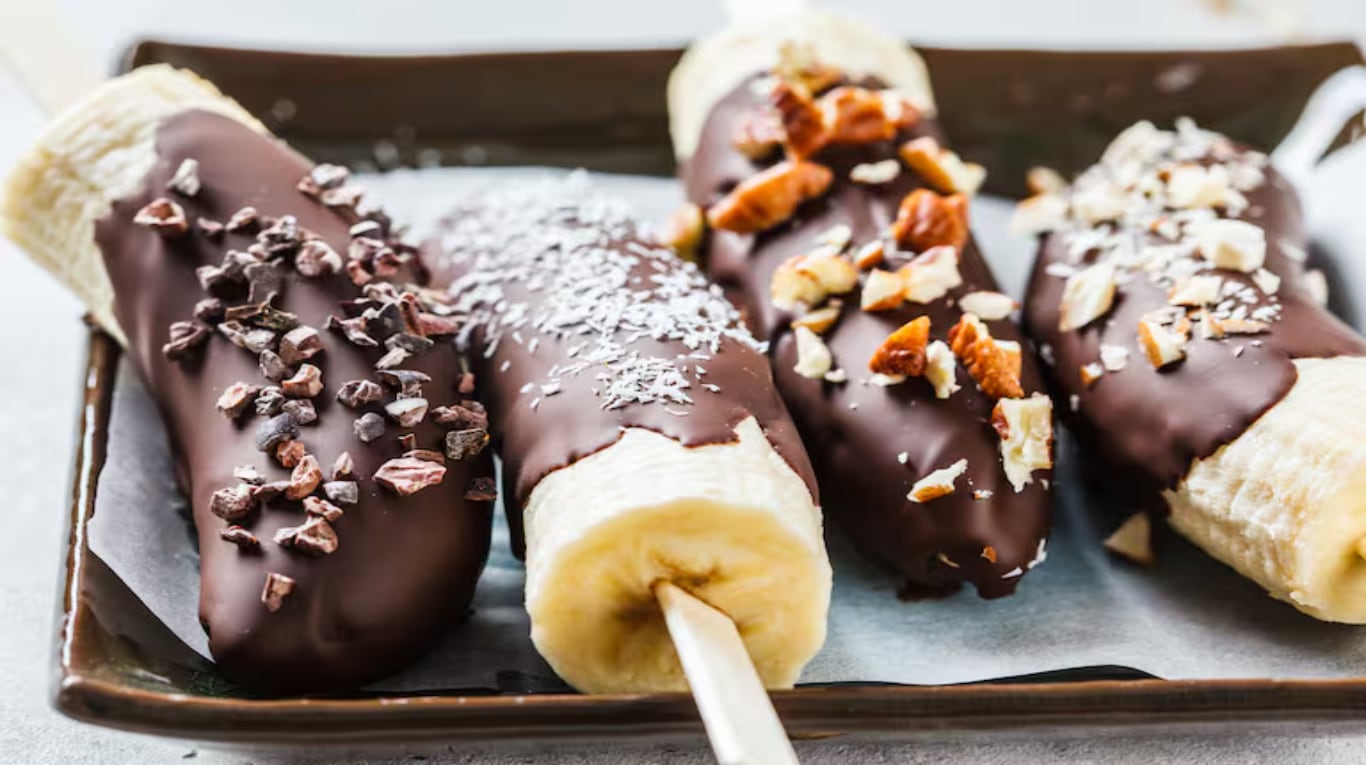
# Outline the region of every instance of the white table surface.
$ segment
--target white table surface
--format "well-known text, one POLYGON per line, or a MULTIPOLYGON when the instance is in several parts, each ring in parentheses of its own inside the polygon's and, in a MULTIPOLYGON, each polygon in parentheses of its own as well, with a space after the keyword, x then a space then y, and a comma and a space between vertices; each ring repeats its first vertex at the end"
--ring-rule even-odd
MULTIPOLYGON (((57 283, 0 239, 0 359, 0 478, 7 490, 0 520, 0 763, 155 763, 164 762, 245 763, 302 762, 308 760, 199 749, 187 743, 114 732, 70 722, 49 708, 57 585, 64 548, 62 539, 85 334, 79 305, 57 283)), ((719 24, 723 14, 716 0, 666 2, 601 0, 453 0, 361 2, 302 0, 57 0, 95 65, 107 69, 127 44, 141 36, 282 48, 446 51, 583 47, 631 47, 680 43, 719 24)), ((1361 0, 1224 0, 1254 14, 1216 20, 1195 0, 953 0, 860 0, 836 4, 903 36, 944 44, 1085 47, 1222 46, 1281 40, 1286 26, 1254 15, 1260 6, 1289 9, 1299 32, 1309 37, 1366 38, 1366 3, 1361 0)), ((1150 734, 1143 737, 1028 735, 993 742, 913 744, 800 744, 797 750, 805 763, 964 763, 1104 762, 1333 763, 1366 761, 1366 741, 1289 735, 1268 736, 1251 732, 1227 738, 1150 734)), ((354 757, 356 762, 511 763, 709 763, 704 741, 688 745, 641 749, 605 745, 491 756, 471 748, 409 756, 398 747, 381 759, 354 757)), ((42 115, 16 82, 0 67, 0 173, 10 164, 42 124, 42 115)))

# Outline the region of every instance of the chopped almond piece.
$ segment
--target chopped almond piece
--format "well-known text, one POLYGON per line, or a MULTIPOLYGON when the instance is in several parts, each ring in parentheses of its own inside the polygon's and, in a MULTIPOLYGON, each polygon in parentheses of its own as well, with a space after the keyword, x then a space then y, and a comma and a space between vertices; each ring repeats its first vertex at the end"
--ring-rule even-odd
POLYGON ((967 459, 961 459, 947 467, 938 469, 926 475, 915 483, 907 497, 911 501, 917 503, 924 503, 954 493, 956 480, 966 472, 967 466, 967 459))
POLYGON ((826 166, 806 161, 792 161, 784 160, 742 182, 725 197, 707 210, 707 219, 711 226, 741 233, 754 233, 766 230, 784 222, 792 216, 801 203, 825 193, 833 179, 833 173, 826 166))
POLYGON ((949 345, 985 394, 997 398, 1016 398, 1023 395, 1021 380, 1022 359, 1018 344, 995 340, 980 319, 972 314, 966 312, 949 332, 949 345))
POLYGON ((803 327, 817 334, 822 334, 830 328, 838 318, 842 307, 842 302, 838 300, 832 300, 823 307, 809 312, 791 322, 792 328, 803 327))
POLYGON ((889 387, 900 384, 905 382, 907 378, 905 375, 897 374, 874 373, 866 382, 877 387, 889 387))
POLYGON ((809 253, 788 258, 775 272, 770 286, 771 298, 775 306, 789 311, 801 303, 811 308, 818 305, 829 295, 846 293, 854 289, 858 282, 858 272, 850 262, 839 255, 836 249, 829 247, 823 247, 809 253))
POLYGON ((1280 277, 1264 268, 1260 268, 1254 273, 1252 278, 1257 287, 1266 295, 1274 295, 1278 292, 1281 282, 1280 277))
POLYGON ((870 371, 888 375, 918 376, 923 373, 926 363, 926 353, 931 325, 929 317, 921 316, 905 324, 893 332, 874 353, 868 365, 870 371))
POLYGON ((1091 362, 1080 367, 1080 375, 1083 385, 1088 387, 1092 385, 1105 374, 1105 370, 1102 364, 1098 362, 1091 362))
POLYGON ((1196 307, 1213 304, 1219 302, 1223 280, 1220 276, 1212 274, 1197 274, 1174 286, 1168 293, 1168 302, 1173 305, 1188 306, 1196 307))
POLYGON ((1144 350, 1154 368, 1160 369, 1185 358, 1185 349, 1188 339, 1185 333, 1174 331, 1151 319, 1144 319, 1139 321, 1138 330, 1139 344, 1144 350))
POLYGON ((838 384, 847 383, 848 377, 847 371, 843 369, 835 369, 826 373, 823 378, 827 382, 838 384))
POLYGON ((1145 566, 1152 566, 1155 561, 1151 544, 1151 523, 1147 514, 1141 512, 1133 515, 1123 522, 1103 543, 1106 549, 1132 562, 1145 566))
POLYGON ((1203 222, 1191 227, 1196 246, 1203 257, 1217 267, 1251 273, 1262 267, 1265 259, 1266 246, 1264 230, 1258 226, 1240 220, 1228 219, 1217 219, 1203 222))
POLYGON ((872 163, 861 163, 852 168, 849 174, 850 180, 856 183, 872 185, 884 184, 893 180, 899 175, 901 166, 895 158, 872 163))
POLYGON ((1187 209, 1223 206, 1233 191, 1227 169, 1220 165, 1215 165, 1207 168, 1193 163, 1177 165, 1167 173, 1166 186, 1166 201, 1170 207, 1187 209))
POLYGON ((1208 331, 1215 333, 1212 337, 1221 337, 1228 335, 1258 334, 1269 331, 1270 327, 1268 323, 1255 320, 1240 318, 1217 319, 1210 315, 1206 315, 1205 321, 1209 326, 1208 331))
POLYGON ((660 231, 659 238, 662 244, 674 250, 682 259, 695 262, 697 258, 697 253, 705 233, 705 220, 701 208, 694 204, 688 203, 678 208, 668 219, 660 231))
POLYGON ((1031 193, 1038 195, 1043 194, 1057 194, 1066 188, 1066 182, 1062 175, 1052 168, 1036 166, 1029 169, 1026 176, 1026 184, 1031 193))
POLYGON ((974 291, 963 296, 959 301, 960 307, 966 312, 971 313, 986 321, 1002 320, 1008 317, 1018 306, 1015 300, 1003 293, 991 291, 974 291))
POLYGON ((900 147, 899 153, 903 161, 931 186, 945 193, 963 193, 970 196, 975 194, 986 177, 986 169, 979 165, 965 162, 954 152, 941 147, 933 137, 924 136, 907 142, 900 147))
POLYGON ((1103 262, 1085 268, 1069 277, 1062 294, 1059 314, 1060 318, 1059 327, 1062 332, 1082 328, 1109 312, 1112 306, 1117 285, 1114 264, 1103 262))
POLYGON ((842 86, 833 89, 819 98, 818 104, 823 115, 825 131, 831 143, 859 144, 893 140, 898 127, 889 119, 884 107, 884 101, 880 93, 865 88, 850 86, 842 86))
POLYGON ((908 130, 919 123, 922 115, 919 109, 898 92, 894 90, 883 90, 878 94, 882 101, 883 111, 888 121, 896 131, 908 130))
POLYGON ((799 375, 811 379, 821 379, 830 372, 833 365, 833 358, 828 348, 822 339, 812 331, 804 327, 797 327, 794 332, 796 342, 797 360, 794 369, 799 375))
POLYGON ((1127 366, 1129 351, 1126 347, 1106 344, 1101 344, 1099 351, 1102 366, 1106 371, 1113 372, 1121 371, 1127 366))
POLYGON ((1018 236, 1029 236, 1047 232, 1057 228, 1066 220, 1070 207, 1068 201, 1060 195, 1052 193, 1040 193, 1020 201, 1016 206, 1009 227, 1011 233, 1018 236))
POLYGON ((864 311, 880 311, 893 309, 903 304, 906 298, 906 283, 901 274, 875 269, 869 273, 862 292, 860 308, 864 311))
POLYGON ((960 250, 968 241, 968 229, 967 196, 956 194, 946 197, 927 189, 916 189, 908 194, 901 202, 897 216, 891 227, 892 238, 901 246, 916 252, 922 252, 936 246, 950 246, 960 250))
POLYGON ((1043 394, 1035 394, 1027 398, 1005 398, 997 402, 992 414, 992 424, 1001 439, 1000 447, 1005 474, 1017 493, 1033 481, 1032 472, 1052 467, 1051 450, 1053 435, 1051 399, 1043 394))
POLYGON ((789 156, 794 159, 806 159, 820 150, 828 141, 822 113, 805 88, 780 81, 775 85, 770 98, 780 117, 785 137, 784 144, 789 156))
POLYGON ((875 240, 861 246, 855 255, 855 264, 859 269, 864 270, 872 268, 880 263, 884 260, 885 250, 884 243, 880 240, 875 240))
POLYGON ((833 248, 839 252, 843 252, 850 244, 852 237, 852 229, 848 224, 834 224, 816 237, 817 244, 833 248))
POLYGON ((1071 206, 1074 213, 1085 222, 1092 225, 1121 218, 1129 207, 1129 199, 1123 189, 1114 185, 1099 185, 1074 194, 1071 199, 1071 206))
POLYGON ((767 110, 753 113, 743 121, 732 137, 732 145, 739 151, 752 161, 761 161, 774 153, 785 138, 782 122, 778 114, 767 110))
POLYGON ((961 388, 956 381, 956 372, 957 366, 955 358, 948 344, 936 339, 927 346, 926 357, 927 362, 924 375, 934 388, 936 397, 940 399, 947 399, 961 388))
POLYGON ((962 278, 958 268, 959 258, 957 249, 946 246, 936 246, 927 250, 913 259, 898 270, 905 284, 906 300, 916 303, 926 304, 943 297, 950 290, 962 284, 962 278))

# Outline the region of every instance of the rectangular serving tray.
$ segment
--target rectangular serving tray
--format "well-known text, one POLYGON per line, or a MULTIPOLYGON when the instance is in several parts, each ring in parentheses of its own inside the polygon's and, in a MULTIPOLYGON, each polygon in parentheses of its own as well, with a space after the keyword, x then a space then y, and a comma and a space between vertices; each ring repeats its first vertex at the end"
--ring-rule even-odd
MULTIPOLYGON (((54 703, 66 716, 110 727, 211 742, 270 747, 321 742, 346 746, 389 742, 585 740, 700 737, 703 731, 691 698, 685 695, 592 696, 448 691, 421 695, 358 694, 320 698, 252 698, 220 679, 212 665, 181 644, 89 549, 85 535, 107 446, 109 415, 120 350, 108 336, 92 329, 74 466, 65 578, 59 604, 54 703)), ((663 175, 672 174, 663 91, 678 50, 519 53, 412 57, 366 57, 264 52, 144 42, 128 53, 123 67, 164 62, 195 69, 260 116, 281 136, 317 160, 383 168, 396 164, 537 164, 663 175)), ((968 156, 989 165, 1002 193, 1017 191, 1014 180, 1035 163, 1072 171, 1096 155, 1114 133, 1137 118, 1167 119, 1184 114, 1268 149, 1286 133, 1315 86, 1334 71, 1362 60, 1355 45, 1345 43, 1286 48, 1216 52, 1076 53, 919 49, 929 64, 946 131, 968 156)), ((1089 668, 949 687, 843 684, 774 693, 774 703, 793 737, 943 737, 1044 729, 1130 730, 1136 727, 1209 731, 1247 724, 1308 734, 1366 730, 1366 678, 1331 680, 1164 681, 1121 668, 1089 668)))

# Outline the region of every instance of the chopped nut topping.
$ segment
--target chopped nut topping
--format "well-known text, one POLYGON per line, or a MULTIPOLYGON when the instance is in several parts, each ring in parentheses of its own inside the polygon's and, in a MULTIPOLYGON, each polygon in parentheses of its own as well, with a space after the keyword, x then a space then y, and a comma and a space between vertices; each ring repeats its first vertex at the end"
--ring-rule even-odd
POLYGON ((997 402, 992 414, 992 424, 1001 439, 1000 447, 1005 473, 1017 493, 1033 481, 1033 471, 1052 468, 1051 446, 1053 438, 1052 415, 1052 402, 1046 395, 1036 394, 1028 398, 1004 398, 997 402))
POLYGON ((991 291, 975 291, 962 296, 959 300, 959 304, 963 311, 974 314, 985 321, 992 321, 1006 319, 1018 306, 1015 300, 1003 293, 991 291))
POLYGON ((854 289, 858 282, 858 270, 832 247, 825 246, 803 255, 793 256, 780 265, 774 274, 770 287, 771 296, 774 305, 785 310, 792 310, 800 304, 812 307, 819 305, 828 295, 845 293, 854 289))
POLYGON ((1030 236, 1048 232, 1057 228, 1065 222, 1069 208, 1069 202, 1060 195, 1052 193, 1040 193, 1025 199, 1018 203, 1013 213, 1009 226, 1010 233, 1017 236, 1030 236))
POLYGON ((249 230, 256 227, 258 222, 257 210, 253 207, 248 206, 242 208, 232 215, 225 225, 225 228, 228 232, 235 233, 249 230))
POLYGON ((850 180, 856 183, 872 185, 878 185, 888 183, 895 179, 900 173, 900 163, 895 159, 889 159, 871 163, 861 163, 854 166, 849 173, 850 180))
POLYGON ((842 307, 842 302, 838 300, 832 300, 818 309, 811 311, 791 321, 792 328, 804 327, 818 334, 823 334, 838 320, 842 307))
POLYGON ((279 349, 280 356, 287 365, 292 366, 311 359, 323 350, 321 337, 317 330, 304 324, 288 331, 281 337, 279 349))
POLYGON ((306 448, 302 442, 294 439, 290 439, 280 442, 275 449, 275 457, 282 467, 293 468, 297 466, 306 455, 306 448))
POLYGON ((198 173, 199 164, 196 159, 186 158, 181 163, 167 184, 167 188, 188 197, 195 197, 201 189, 201 183, 198 173))
POLYGON ((412 448, 406 451, 402 456, 405 458, 409 458, 442 464, 445 465, 446 457, 441 452, 427 449, 412 448))
POLYGON ((732 138, 732 145, 739 151, 752 161, 758 162, 766 159, 774 153, 785 138, 783 127, 780 117, 772 111, 760 111, 749 115, 740 125, 732 138))
POLYGON ((989 545, 984 547, 979 556, 984 559, 993 564, 998 563, 998 554, 995 548, 989 545))
POLYGON ((425 398, 401 398, 385 405, 385 411, 400 427, 405 428, 415 427, 422 422, 428 411, 428 402, 425 398))
POLYGON ((986 170, 981 165, 965 162, 954 152, 940 146, 933 137, 924 136, 907 142, 899 148, 900 158, 914 171, 931 186, 944 193, 963 193, 969 196, 974 195, 985 180, 986 170))
POLYGON ((354 462, 349 452, 343 451, 336 459, 333 464, 330 474, 331 481, 338 481, 355 477, 355 471, 354 462))
POLYGON ((295 587, 295 580, 282 574, 272 572, 267 574, 261 597, 261 601, 266 607, 269 612, 278 612, 282 606, 285 598, 291 594, 295 587))
POLYGON ((497 492, 496 485, 493 479, 489 477, 477 477, 472 479, 466 490, 464 497, 467 501, 478 502, 494 502, 497 498, 497 492))
POLYGON ((331 522, 337 520, 345 513, 341 508, 329 501, 315 496, 308 496, 303 499, 303 507, 306 514, 323 518, 325 520, 331 522))
POLYGON ((308 425, 317 421, 318 417, 313 402, 307 399, 292 399, 284 402, 282 410, 292 416, 298 425, 308 425))
POLYGON ((1147 514, 1140 512, 1129 517, 1103 542, 1106 549, 1132 562, 1145 566, 1152 566, 1155 561, 1151 544, 1151 523, 1147 514))
POLYGON ((922 316, 906 323, 890 334, 869 360, 868 367, 870 371, 887 375, 918 376, 924 372, 931 325, 929 316, 922 316))
POLYGON ((275 340, 275 333, 267 329, 259 328, 248 328, 236 321, 226 321, 218 325, 217 330, 223 335, 234 345, 256 355, 271 347, 275 340))
POLYGON ((488 430, 488 419, 486 411, 477 402, 467 401, 457 405, 438 407, 430 411, 430 419, 437 424, 448 426, 455 430, 468 429, 477 429, 488 430))
POLYGON ((377 470, 373 477, 375 482, 401 496, 409 496, 427 487, 440 484, 443 480, 447 470, 445 466, 433 462, 407 457, 388 460, 377 470))
POLYGON ((874 240, 860 247, 854 256, 855 265, 861 270, 866 270, 874 267, 883 262, 885 255, 885 243, 880 240, 874 240))
POLYGON ((201 300, 197 302, 193 310, 195 317, 206 324, 216 324, 224 318, 225 309, 221 300, 210 297, 201 300))
POLYGON ((1142 319, 1138 325, 1138 337, 1140 346, 1145 352, 1154 368, 1160 369, 1184 358, 1188 335, 1183 332, 1174 331, 1151 319, 1142 319))
POLYGON ((869 272, 861 296, 860 308, 864 311, 880 311, 893 309, 902 305, 906 298, 906 283, 901 271, 896 273, 875 269, 869 272))
POLYGON ((1101 363, 1097 362, 1091 362, 1080 367, 1080 377, 1083 385, 1088 387, 1092 385, 1097 381, 1105 374, 1105 370, 1101 363))
POLYGON ((1262 267, 1265 259, 1266 246, 1264 230, 1256 225, 1239 220, 1227 219, 1206 220, 1191 227, 1197 249, 1203 257, 1217 267, 1250 273, 1262 267))
POLYGON ((255 507, 255 488, 250 484, 242 483, 234 486, 216 490, 210 497, 209 510, 214 515, 228 521, 237 521, 249 515, 255 507))
POLYGON ((706 220, 700 207, 691 203, 686 203, 672 213, 664 224, 659 234, 660 243, 672 249, 683 259, 695 262, 706 232, 706 220))
POLYGON ((1099 353, 1102 365, 1106 371, 1115 372, 1123 370, 1127 365, 1129 354, 1129 350, 1122 346, 1103 344, 1099 348, 1099 353))
POLYGON ((323 493, 329 501, 338 504, 356 504, 359 499, 359 488, 357 482, 348 480, 339 480, 335 479, 322 484, 323 493))
POLYGON ((136 213, 133 220, 135 224, 152 229, 163 237, 172 238, 181 236, 188 231, 189 224, 184 211, 177 203, 163 197, 155 199, 136 213))
POLYGON ((1220 299, 1221 291, 1224 281, 1222 277, 1212 274, 1196 274, 1174 286, 1168 293, 1168 302, 1173 305, 1196 307, 1218 303, 1220 299))
POLYGON ((914 503, 925 503, 944 496, 950 495, 956 491, 955 481, 967 471, 968 463, 966 459, 961 459, 947 467, 938 469, 926 475, 914 484, 907 498, 914 503))
POLYGON ((345 406, 354 409, 369 403, 383 400, 385 396, 384 389, 378 384, 369 380, 353 380, 345 383, 337 390, 336 399, 345 406))
POLYGON ((284 493, 286 498, 292 500, 299 500, 313 492, 322 481, 322 471, 314 455, 304 455, 294 467, 291 473, 289 486, 284 493))
POLYGON ((831 143, 860 144, 893 140, 899 126, 889 117, 882 93, 860 87, 840 86, 821 96, 818 103, 822 115, 826 140, 831 143))
POLYGON ((1262 292, 1267 295, 1275 295, 1279 290, 1282 278, 1264 268, 1261 268, 1253 273, 1253 281, 1262 292))
POLYGON ((946 246, 935 246, 926 250, 903 266, 898 271, 906 285, 906 299, 912 303, 926 304, 943 297, 952 289, 962 284, 962 278, 958 268, 959 260, 958 249, 946 246))
POLYGON ((275 386, 268 386, 262 389, 256 400, 256 413, 261 416, 268 417, 274 417, 282 411, 285 398, 279 388, 275 386))
POLYGON ((305 363, 301 365, 295 375, 281 382, 281 389, 286 396, 297 398, 309 398, 319 395, 324 387, 320 369, 314 365, 305 363))
POLYGON ((1059 327, 1061 331, 1080 329, 1108 313, 1112 307, 1117 285, 1114 265, 1108 262, 1101 262, 1078 271, 1068 278, 1062 294, 1059 312, 1059 327))
POLYGON ((278 545, 311 555, 330 554, 338 548, 339 541, 335 531, 326 519, 316 515, 308 518, 302 526, 281 528, 276 532, 274 540, 278 545))
POLYGON ((1090 225, 1094 225, 1105 222, 1115 220, 1123 216, 1128 206, 1128 198, 1122 189, 1114 185, 1102 184, 1075 192, 1071 198, 1071 210, 1078 218, 1090 225))
POLYGON ((755 233, 769 229, 791 218, 800 204, 825 193, 834 177, 829 168, 812 162, 784 160, 742 182, 725 197, 706 212, 711 227, 743 233, 755 233))
POLYGON ((940 399, 947 399, 961 388, 956 381, 956 372, 957 366, 955 358, 949 346, 940 340, 934 340, 926 347, 926 364, 924 375, 934 388, 936 397, 940 399))
POLYGON ((796 344, 797 360, 793 370, 803 377, 810 379, 822 379, 831 369, 833 365, 833 358, 828 348, 821 337, 806 327, 798 327, 793 330, 796 344))
POLYGON ((898 245, 916 252, 922 252, 941 245, 961 249, 968 241, 968 226, 967 197, 961 194, 944 197, 928 189, 916 189, 908 194, 900 204, 897 216, 891 227, 891 235, 898 245))
POLYGON ((489 433, 483 428, 468 428, 446 432, 445 439, 445 452, 447 457, 454 461, 463 461, 481 453, 490 441, 489 433))
POLYGON ((1021 382, 1022 358, 1017 345, 994 339, 985 324, 973 314, 965 313, 948 334, 950 347, 985 394, 997 398, 1017 398, 1024 395, 1021 382))
POLYGON ((219 538, 238 546, 239 548, 248 549, 259 547, 259 541, 257 537, 245 528, 237 525, 229 525, 219 530, 219 538))
POLYGON ((369 443, 382 436, 385 430, 384 418, 372 411, 364 414, 354 422, 354 430, 357 436, 362 442, 369 443))
POLYGON ((222 223, 205 217, 199 217, 195 223, 196 227, 200 234, 207 238, 217 240, 223 235, 225 226, 222 223))
POLYGON ((265 483, 265 478, 254 466, 248 465, 234 467, 233 477, 242 482, 253 485, 259 485, 265 483))
POLYGON ((170 360, 179 362, 189 358, 193 352, 203 347, 212 332, 205 326, 187 321, 178 321, 169 326, 169 340, 162 348, 163 355, 170 360))
POLYGON ((779 81, 774 86, 769 98, 780 118, 784 137, 783 143, 790 157, 796 159, 806 159, 821 149, 828 140, 821 110, 812 99, 808 90, 801 86, 779 81))
POLYGON ((293 371, 278 354, 271 350, 267 349, 260 352, 258 359, 258 365, 262 375, 271 382, 279 382, 291 376, 293 371))
POLYGON ((230 419, 237 419, 251 405, 260 391, 261 387, 243 382, 236 382, 225 389, 216 402, 216 409, 230 419))
POLYGON ((846 370, 842 369, 833 369, 825 374, 822 379, 827 382, 835 384, 842 384, 848 381, 848 375, 846 370))
POLYGON ((1030 167, 1026 177, 1026 185, 1032 194, 1056 194, 1062 192, 1066 187, 1066 180, 1054 169, 1041 166, 1030 167))
POLYGON ((302 242, 295 257, 295 268, 301 276, 308 278, 316 278, 340 272, 344 269, 344 264, 340 255, 329 245, 321 239, 310 239, 302 242))
POLYGON ((295 439, 299 436, 298 425, 290 414, 280 414, 260 423, 257 428, 255 445, 258 450, 264 452, 273 452, 277 445, 284 440, 295 439))
POLYGON ((1184 163, 1168 170, 1166 185, 1166 201, 1170 207, 1186 209, 1224 206, 1230 195, 1238 193, 1231 188, 1227 169, 1221 165, 1214 165, 1207 168, 1194 163, 1184 163))

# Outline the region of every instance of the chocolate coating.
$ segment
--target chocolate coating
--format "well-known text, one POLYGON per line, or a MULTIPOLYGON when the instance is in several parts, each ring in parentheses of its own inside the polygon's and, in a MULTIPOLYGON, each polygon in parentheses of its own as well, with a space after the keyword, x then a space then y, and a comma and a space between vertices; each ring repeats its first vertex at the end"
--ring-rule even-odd
MULTIPOLYGON (((772 305, 769 285, 776 270, 786 259, 810 250, 816 237, 838 223, 852 228, 854 248, 885 235, 904 196, 924 183, 906 167, 889 183, 870 187, 848 180, 854 165, 897 157, 899 143, 919 135, 936 135, 936 125, 924 121, 892 142, 827 147, 812 158, 835 171, 829 193, 802 206, 790 221, 757 235, 711 231, 706 250, 707 271, 743 309, 756 335, 770 340, 775 379, 812 454, 826 499, 826 510, 862 554, 901 573, 914 593, 938 593, 970 581, 984 598, 1013 593, 1022 572, 1034 563, 1052 522, 1047 471, 1036 471, 1032 482, 1017 494, 1004 475, 998 437, 989 424, 994 400, 982 393, 960 364, 956 377, 961 389, 946 400, 937 400, 930 384, 920 377, 889 388, 866 384, 868 359, 894 329, 917 316, 930 316, 933 338, 944 339, 961 314, 955 301, 967 292, 999 288, 972 240, 959 258, 963 284, 938 301, 879 312, 861 312, 856 295, 847 296, 839 321, 823 336, 838 366, 848 370, 850 381, 839 385, 805 378, 793 371, 796 353, 790 314, 772 305), (965 458, 969 463, 956 492, 922 505, 906 499, 914 483, 926 474, 965 458), (996 562, 982 556, 987 546, 996 550, 996 562), (974 491, 992 493, 987 499, 974 499, 974 491), (958 566, 942 563, 940 553, 958 566)), ((690 201, 706 208, 760 168, 733 147, 732 139, 743 120, 765 104, 746 81, 717 103, 707 120, 698 147, 681 172, 690 201)), ((1027 395, 1042 388, 1031 354, 1024 354, 1022 383, 1027 395)), ((1022 335, 1009 320, 987 322, 994 338, 1019 341, 1022 335)))
MULTIPOLYGON (((292 215, 341 253, 347 251, 349 222, 294 188, 312 166, 303 157, 231 119, 209 112, 189 111, 165 121, 156 133, 158 160, 139 192, 117 202, 95 230, 114 287, 116 317, 129 339, 128 353, 159 403, 176 452, 181 481, 190 499, 199 541, 201 576, 200 617, 208 632, 212 654, 226 676, 255 689, 281 693, 350 689, 405 665, 466 610, 490 545, 491 503, 466 501, 463 494, 472 478, 493 475, 489 457, 449 465, 444 482, 408 497, 397 497, 369 480, 379 466, 406 451, 393 437, 401 431, 392 424, 386 437, 364 445, 353 434, 352 422, 359 413, 339 405, 333 397, 343 381, 374 377, 373 364, 384 349, 360 348, 321 328, 340 302, 360 295, 345 274, 306 280, 290 269, 277 305, 321 332, 324 351, 309 362, 321 368, 326 388, 315 400, 318 421, 301 427, 301 439, 326 470, 343 450, 351 453, 360 479, 360 499, 333 523, 340 545, 334 553, 310 557, 272 542, 276 530, 305 522, 299 503, 275 498, 244 523, 261 541, 260 550, 242 549, 218 537, 225 522, 208 511, 212 492, 235 484, 234 467, 251 464, 270 481, 288 479, 288 473, 254 445, 260 417, 245 415, 235 423, 214 410, 221 391, 238 380, 265 385, 255 357, 215 334, 196 359, 178 365, 162 355, 169 323, 192 318, 195 303, 204 297, 194 268, 218 264, 227 248, 246 249, 254 235, 230 233, 217 242, 194 232, 170 240, 130 221, 151 199, 171 195, 193 221, 202 216, 222 222, 248 204, 268 216, 292 215), (186 158, 197 159, 204 189, 192 198, 165 192, 166 183, 186 158), (261 601, 263 583, 272 571, 293 578, 297 584, 274 614, 261 601)), ((454 382, 460 370, 459 356, 447 341, 408 363, 434 378, 424 389, 434 406, 455 400, 454 382)), ((414 430, 419 447, 440 449, 444 430, 428 421, 414 430)), ((167 517, 167 533, 180 533, 177 518, 167 517)), ((383 411, 377 402, 361 411, 383 411)))
MULTIPOLYGON (((1163 506, 1156 492, 1177 487, 1196 459, 1206 458, 1238 436, 1290 391, 1298 377, 1292 359, 1366 354, 1366 340, 1314 302, 1304 286, 1305 267, 1286 253, 1307 249, 1298 197, 1282 176, 1267 166, 1265 182, 1247 193, 1248 208, 1235 218, 1264 228, 1267 247, 1264 267, 1282 279, 1275 298, 1260 298, 1258 305, 1279 303, 1282 312, 1266 334, 1232 336, 1216 341, 1192 337, 1184 360, 1160 370, 1153 368, 1137 342, 1137 323, 1146 313, 1168 306, 1166 289, 1139 275, 1122 286, 1108 315, 1078 331, 1059 331, 1059 308, 1066 279, 1046 273, 1050 264, 1065 261, 1063 236, 1045 235, 1028 287, 1024 315, 1027 331, 1051 352, 1050 384, 1060 407, 1084 445, 1106 463, 1108 481, 1155 508, 1163 506), (1080 365, 1097 361, 1101 344, 1127 347, 1131 359, 1122 371, 1108 373, 1089 387, 1081 383, 1080 365), (1067 402, 1075 395, 1079 406, 1074 413, 1067 402)), ((1224 279, 1255 286, 1250 274, 1220 268, 1214 272, 1224 279)))
MULTIPOLYGON (((714 354, 709 347, 691 348, 680 338, 629 337, 619 328, 609 335, 629 353, 672 362, 688 379, 691 404, 658 400, 605 409, 604 382, 595 376, 595 366, 572 376, 555 372, 585 359, 598 334, 538 331, 535 317, 546 314, 547 285, 532 287, 518 270, 530 262, 536 278, 549 279, 551 269, 566 270, 589 250, 600 250, 626 266, 625 284, 602 299, 659 304, 666 299, 657 292, 641 295, 658 284, 689 285, 682 291, 695 296, 709 294, 697 269, 643 239, 626 217, 603 213, 592 199, 581 208, 561 207, 552 199, 500 200, 495 195, 466 202, 451 213, 440 234, 423 245, 435 284, 448 284, 455 303, 476 321, 496 301, 526 308, 533 321, 518 330, 504 329, 492 354, 474 353, 503 468, 514 551, 523 554, 521 511, 536 485, 548 474, 614 444, 629 427, 649 429, 691 447, 736 441, 735 426, 752 415, 771 444, 817 497, 816 482, 801 440, 775 387, 767 361, 724 300, 714 295, 713 307, 731 314, 712 313, 708 325, 733 332, 721 335, 714 354), (502 206, 537 208, 511 222, 495 215, 502 206), (478 284, 496 283, 497 292, 481 292, 478 284), (550 395, 541 388, 558 379, 558 390, 550 395)), ((586 281, 611 278, 592 267, 554 285, 561 294, 582 289, 586 281)), ((486 326, 477 326, 468 340, 474 349, 486 348, 491 332, 486 326)))

